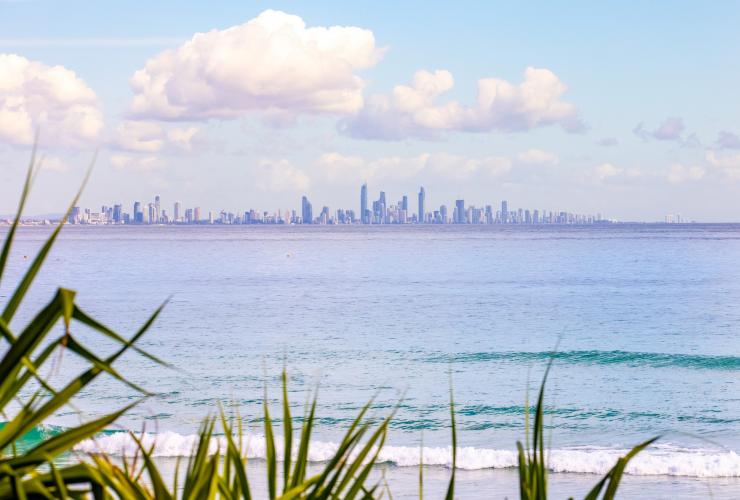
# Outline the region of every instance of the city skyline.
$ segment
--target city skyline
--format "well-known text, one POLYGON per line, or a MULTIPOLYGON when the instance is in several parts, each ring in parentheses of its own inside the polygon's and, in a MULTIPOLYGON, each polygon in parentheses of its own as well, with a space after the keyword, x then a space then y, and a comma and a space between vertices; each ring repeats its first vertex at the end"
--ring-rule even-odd
MULTIPOLYGON (((185 207, 181 201, 172 202, 172 212, 165 208, 160 195, 155 195, 152 202, 133 201, 131 213, 127 211, 122 203, 101 206, 100 212, 74 205, 68 218, 70 224, 98 225, 139 224, 149 225, 172 224, 311 224, 326 225, 349 224, 371 225, 406 224, 468 224, 472 225, 495 224, 536 225, 541 224, 576 225, 614 223, 623 222, 602 216, 601 211, 594 214, 581 214, 570 211, 552 210, 541 208, 509 208, 509 200, 501 200, 499 206, 493 203, 469 204, 462 198, 455 199, 451 205, 452 211, 444 204, 428 209, 425 186, 419 186, 416 210, 409 205, 409 197, 405 193, 396 203, 389 203, 385 190, 378 191, 378 196, 369 209, 368 198, 369 190, 366 182, 360 186, 359 211, 352 208, 334 208, 324 204, 318 213, 314 211, 312 203, 307 195, 302 195, 300 209, 278 209, 273 211, 256 209, 240 210, 236 211, 204 209, 200 206, 185 207)), ((695 222, 677 214, 666 214, 663 220, 650 222, 678 223, 695 222)), ((38 218, 25 217, 26 222, 38 222, 38 218)), ((7 224, 10 219, 0 221, 7 224)))

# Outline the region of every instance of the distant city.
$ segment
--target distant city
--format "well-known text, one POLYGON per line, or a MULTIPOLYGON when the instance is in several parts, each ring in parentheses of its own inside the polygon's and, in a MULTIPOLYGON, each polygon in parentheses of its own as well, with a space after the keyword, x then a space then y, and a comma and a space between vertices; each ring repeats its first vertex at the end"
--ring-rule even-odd
MULTIPOLYGON (((69 224, 92 225, 198 225, 303 224, 331 225, 345 224, 516 224, 539 225, 543 224, 580 225, 614 223, 618 221, 606 219, 600 214, 581 214, 569 212, 523 208, 510 208, 506 200, 500 201, 500 207, 466 205, 464 199, 455 200, 451 213, 446 204, 433 208, 427 206, 425 188, 421 187, 418 193, 415 210, 410 208, 408 195, 404 195, 395 203, 388 203, 385 191, 380 191, 378 199, 369 203, 367 183, 360 187, 359 211, 341 208, 334 210, 324 205, 317 214, 307 196, 302 196, 300 212, 293 210, 270 212, 251 209, 243 212, 211 211, 205 212, 199 206, 183 209, 182 203, 174 201, 172 213, 164 208, 160 196, 155 196, 154 201, 143 204, 138 201, 133 203, 131 212, 124 211, 123 205, 102 206, 99 212, 87 208, 73 207, 68 220, 69 224)), ((678 213, 665 216, 665 223, 687 223, 678 213)), ((52 220, 27 220, 26 223, 48 223, 52 220)))

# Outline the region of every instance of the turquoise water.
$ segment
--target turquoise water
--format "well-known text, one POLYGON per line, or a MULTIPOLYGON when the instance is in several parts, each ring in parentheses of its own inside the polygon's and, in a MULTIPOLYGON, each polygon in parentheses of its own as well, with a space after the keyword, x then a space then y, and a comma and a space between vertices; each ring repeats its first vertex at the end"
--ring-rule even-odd
MULTIPOLYGON (((451 376, 458 412, 462 467, 480 473, 513 465, 514 442, 523 437, 526 390, 537 388, 552 349, 558 347, 548 387, 546 419, 551 437, 553 469, 567 473, 600 473, 623 449, 660 433, 662 443, 633 464, 633 476, 666 479, 665 492, 677 477, 688 491, 696 491, 695 476, 718 487, 740 488, 740 294, 740 225, 624 225, 579 227, 416 226, 393 227, 67 227, 16 327, 61 284, 79 290, 78 301, 87 311, 123 333, 131 334, 161 302, 171 296, 165 311, 141 345, 175 365, 177 370, 163 368, 131 355, 118 366, 123 373, 159 394, 135 408, 121 426, 145 430, 161 444, 161 455, 186 454, 199 420, 221 402, 236 405, 255 431, 250 453, 259 458, 264 443, 258 433, 264 384, 277 402, 280 368, 288 366, 292 399, 298 413, 315 387, 319 385, 319 430, 314 458, 320 461, 361 406, 375 395, 377 415, 386 413, 402 399, 384 460, 401 468, 417 463, 422 431, 427 464, 442 467, 449 462, 449 381, 451 376)), ((76 405, 92 416, 134 400, 133 392, 108 379, 82 394, 76 405)), ((0 288, 3 297, 48 232, 42 228, 21 230, 9 277, 0 288)), ((124 434, 112 433, 105 443, 113 453, 128 445, 124 434)), ((87 343, 104 350, 111 347, 85 330, 78 333, 87 343)), ((72 411, 57 416, 54 422, 62 426, 79 418, 72 411)), ((63 360, 70 369, 77 363, 70 355, 63 360)))

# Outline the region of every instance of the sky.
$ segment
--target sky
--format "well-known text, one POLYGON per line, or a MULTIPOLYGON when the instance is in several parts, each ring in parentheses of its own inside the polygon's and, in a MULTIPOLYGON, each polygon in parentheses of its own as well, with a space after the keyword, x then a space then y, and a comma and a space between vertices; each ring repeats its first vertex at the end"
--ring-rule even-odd
POLYGON ((367 181, 371 200, 384 190, 390 204, 425 187, 428 207, 452 206, 457 198, 477 207, 508 200, 509 206, 596 214, 620 220, 661 221, 668 213, 699 221, 740 221, 740 3, 736 2, 359 2, 97 2, 0 0, 0 215, 14 212, 36 132, 43 160, 27 213, 62 213, 97 152, 93 172, 80 204, 94 209, 120 202, 129 213, 134 201, 149 202, 158 194, 167 208, 176 201, 205 211, 282 210, 299 208, 304 193, 318 207, 359 209, 359 186, 367 181))

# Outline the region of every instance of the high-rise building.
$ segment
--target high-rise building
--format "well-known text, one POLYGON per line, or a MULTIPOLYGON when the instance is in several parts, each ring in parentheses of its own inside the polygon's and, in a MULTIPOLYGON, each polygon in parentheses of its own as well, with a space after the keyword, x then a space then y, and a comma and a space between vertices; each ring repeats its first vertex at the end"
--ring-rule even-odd
POLYGON ((68 222, 71 224, 76 224, 80 222, 81 212, 80 208, 81 207, 77 206, 73 207, 70 213, 68 222))
POLYGON ((454 222, 457 224, 465 224, 467 221, 467 216, 465 208, 465 204, 464 199, 458 199, 455 203, 455 214, 456 218, 454 222))
POLYGON ((154 203, 155 213, 154 220, 149 222, 152 223, 159 223, 160 221, 161 213, 160 196, 156 194, 154 203))
POLYGON ((112 219, 114 223, 120 223, 122 220, 122 205, 120 204, 115 204, 112 210, 112 215, 111 219, 112 219))
POLYGON ((425 190, 423 186, 420 189, 418 196, 418 223, 425 223, 425 190))
POLYGON ((441 222, 442 224, 446 224, 448 219, 448 213, 447 206, 445 205, 441 205, 439 210, 440 214, 441 222))
POLYGON ((303 224, 311 224, 313 221, 312 210, 312 206, 307 197, 303 195, 302 200, 302 220, 303 224))
POLYGON ((508 204, 506 200, 503 200, 501 204, 501 222, 505 224, 509 222, 508 204))
POLYGON ((408 212, 408 197, 407 195, 403 195, 401 203, 401 209, 407 212, 408 212))
POLYGON ((141 203, 137 201, 137 202, 134 203, 133 208, 133 215, 134 223, 143 223, 143 216, 141 208, 141 203))
POLYGON ((368 211, 368 202, 367 183, 364 183, 361 188, 360 213, 361 220, 362 224, 368 224, 370 223, 368 211))
POLYGON ((199 223, 201 220, 201 208, 199 207, 195 207, 193 211, 193 215, 194 221, 195 223, 199 223))
POLYGON ((156 204, 150 203, 148 205, 147 220, 145 221, 149 224, 156 224, 158 220, 157 217, 157 213, 156 204))
POLYGON ((320 216, 320 224, 328 224, 331 222, 330 209, 328 206, 324 206, 322 209, 320 216))
POLYGON ((181 220, 181 206, 180 202, 175 202, 173 216, 174 214, 174 222, 180 222, 181 220))
POLYGON ((387 205, 386 200, 386 196, 384 191, 381 191, 376 206, 375 214, 376 222, 380 224, 386 223, 386 209, 387 205))

